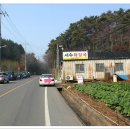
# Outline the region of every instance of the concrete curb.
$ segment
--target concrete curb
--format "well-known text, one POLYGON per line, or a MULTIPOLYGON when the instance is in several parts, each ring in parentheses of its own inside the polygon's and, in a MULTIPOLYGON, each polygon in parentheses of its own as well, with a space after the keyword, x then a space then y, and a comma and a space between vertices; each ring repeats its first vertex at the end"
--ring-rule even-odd
POLYGON ((77 114, 84 122, 86 124, 92 126, 117 126, 118 124, 114 121, 108 117, 104 115, 92 107, 79 97, 76 95, 75 95, 67 90, 66 88, 63 88, 61 92, 64 98, 66 99, 69 104, 77 114))

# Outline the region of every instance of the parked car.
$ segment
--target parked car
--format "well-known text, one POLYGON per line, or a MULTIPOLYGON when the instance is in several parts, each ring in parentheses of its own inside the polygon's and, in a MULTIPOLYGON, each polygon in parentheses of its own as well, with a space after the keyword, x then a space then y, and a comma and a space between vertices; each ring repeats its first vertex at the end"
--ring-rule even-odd
POLYGON ((26 71, 22 71, 24 72, 21 72, 22 76, 22 78, 29 78, 30 77, 30 73, 26 71))
POLYGON ((0 83, 9 83, 9 79, 7 74, 4 72, 0 72, 0 83))
POLYGON ((16 75, 13 73, 15 72, 9 71, 4 72, 7 74, 10 81, 15 80, 16 80, 16 75))
POLYGON ((14 75, 16 75, 16 79, 22 79, 23 77, 22 73, 19 72, 14 75))
POLYGON ((55 83, 54 76, 51 74, 42 74, 39 79, 39 86, 46 85, 53 85, 54 87, 55 83))

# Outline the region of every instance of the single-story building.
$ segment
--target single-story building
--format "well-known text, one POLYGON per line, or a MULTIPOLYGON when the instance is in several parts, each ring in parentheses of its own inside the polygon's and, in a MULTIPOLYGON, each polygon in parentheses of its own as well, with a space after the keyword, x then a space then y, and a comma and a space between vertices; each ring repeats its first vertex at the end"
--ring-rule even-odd
POLYGON ((89 52, 85 51, 79 52, 81 51, 77 51, 75 52, 63 52, 63 62, 61 72, 61 79, 64 80, 77 80, 77 76, 83 76, 83 79, 86 80, 94 80, 92 79, 101 80, 110 80, 110 79, 113 75, 114 74, 125 75, 130 76, 130 52, 89 52))

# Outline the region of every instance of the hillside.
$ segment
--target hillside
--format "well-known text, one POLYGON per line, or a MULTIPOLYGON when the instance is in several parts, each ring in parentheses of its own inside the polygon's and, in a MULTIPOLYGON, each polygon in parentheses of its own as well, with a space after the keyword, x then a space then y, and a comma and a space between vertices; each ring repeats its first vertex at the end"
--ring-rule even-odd
MULTIPOLYGON (((102 52, 115 51, 113 52, 120 51, 130 51, 130 36, 129 38, 130 30, 130 10, 126 10, 120 9, 117 11, 113 11, 115 12, 110 11, 103 13, 99 16, 94 16, 86 17, 86 16, 82 19, 78 21, 75 23, 71 23, 68 29, 63 33, 59 35, 56 39, 52 39, 49 44, 48 46, 48 50, 46 51, 45 60, 49 59, 50 56, 52 60, 51 61, 47 61, 50 67, 53 68, 56 62, 56 56, 57 44, 62 45, 63 45, 64 51, 78 51, 82 50, 82 51, 86 50, 90 51, 102 52)), ((60 56, 60 60, 62 57, 62 55, 61 55, 60 56)), ((61 54, 61 50, 60 49, 60 55, 61 54)))

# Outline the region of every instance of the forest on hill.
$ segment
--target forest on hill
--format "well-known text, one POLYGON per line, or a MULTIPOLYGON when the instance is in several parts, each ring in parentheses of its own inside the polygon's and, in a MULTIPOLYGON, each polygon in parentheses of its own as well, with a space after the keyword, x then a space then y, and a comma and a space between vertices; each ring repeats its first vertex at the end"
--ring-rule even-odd
POLYGON ((2 39, 2 43, 1 41, 2 45, 0 45, 4 47, 2 47, 1 52, 1 59, 3 60, 7 59, 5 60, 12 60, 16 61, 14 60, 20 61, 21 57, 25 52, 24 49, 21 44, 16 43, 11 40, 2 39), (5 46, 6 44, 6 47, 3 46, 5 46))
MULTIPOLYGON (((110 51, 114 52, 119 51, 130 51, 130 35, 129 37, 130 31, 130 10, 125 10, 121 8, 117 11, 108 11, 103 13, 99 16, 92 16, 88 17, 86 16, 82 19, 78 21, 75 23, 71 23, 68 29, 63 33, 59 35, 56 39, 52 39, 48 45, 48 51, 47 49, 45 56, 44 54, 44 58, 48 63, 51 68, 54 68, 56 63, 56 62, 57 45, 62 45, 64 49, 64 51, 83 51, 88 50, 88 52, 106 52, 110 51), (47 60, 50 59, 52 60, 47 60)), ((59 47, 60 51, 60 59, 62 59, 61 50, 59 47)))
MULTIPOLYGON (((10 70, 15 72, 24 71, 25 69, 25 51, 22 45, 15 42, 11 40, 6 39, 2 39, 1 42, 1 57, 0 66, 2 71, 5 71, 10 70)), ((32 74, 40 74, 40 73, 45 71, 46 73, 47 69, 46 64, 42 62, 38 59, 36 57, 34 53, 27 53, 26 51, 26 63, 27 71, 28 71, 32 74)))

